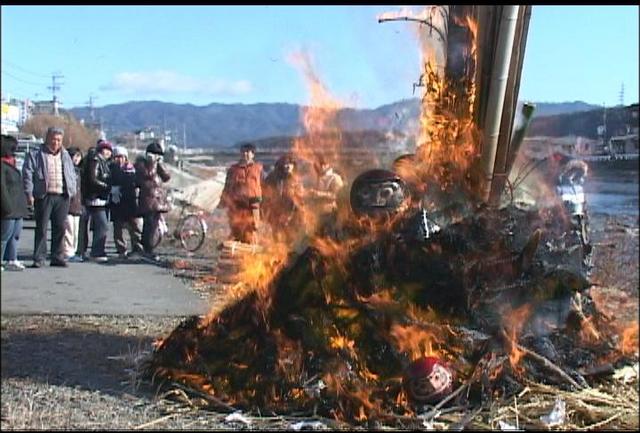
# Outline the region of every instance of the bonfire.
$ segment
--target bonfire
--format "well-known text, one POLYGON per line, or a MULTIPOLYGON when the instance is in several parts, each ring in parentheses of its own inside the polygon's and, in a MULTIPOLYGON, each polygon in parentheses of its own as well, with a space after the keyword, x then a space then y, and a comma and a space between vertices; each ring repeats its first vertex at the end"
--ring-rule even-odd
MULTIPOLYGON (((481 148, 473 115, 475 96, 475 28, 472 19, 460 20, 471 41, 466 68, 455 80, 439 73, 431 59, 425 56, 423 109, 416 151, 387 166, 349 175, 352 180, 339 200, 338 212, 326 218, 305 214, 307 229, 292 246, 265 239, 258 247, 227 242, 221 267, 234 270, 227 284, 227 298, 206 316, 189 318, 159 342, 145 369, 148 377, 165 385, 177 384, 203 398, 205 403, 218 410, 242 410, 246 413, 292 415, 330 419, 350 425, 443 428, 528 428, 561 426, 638 428, 637 382, 638 322, 621 327, 602 312, 590 296, 591 253, 586 214, 567 204, 551 185, 544 203, 522 203, 512 192, 505 206, 487 206, 479 197, 472 173, 481 148)), ((326 91, 304 55, 296 60, 310 83, 313 100, 303 115, 308 137, 293 144, 293 152, 302 160, 312 161, 317 148, 340 159, 340 136, 335 115, 341 104, 326 91)), ((348 174, 349 160, 338 164, 348 174)))

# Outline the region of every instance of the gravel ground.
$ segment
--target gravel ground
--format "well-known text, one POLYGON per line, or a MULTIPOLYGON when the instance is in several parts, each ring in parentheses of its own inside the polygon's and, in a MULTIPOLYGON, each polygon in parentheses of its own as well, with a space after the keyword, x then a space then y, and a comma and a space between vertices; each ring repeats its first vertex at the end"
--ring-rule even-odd
MULTIPOLYGON (((229 411, 197 410, 194 404, 187 404, 187 396, 177 389, 161 394, 137 376, 138 366, 152 351, 154 340, 167 336, 184 317, 64 316, 45 315, 35 316, 3 316, 1 320, 2 380, 0 426, 4 429, 188 429, 227 430, 248 429, 290 429, 303 426, 309 428, 346 427, 332 424, 330 420, 286 418, 276 416, 246 417, 235 415, 228 419, 229 411)), ((624 306, 623 310, 617 308, 618 316, 624 320, 638 318, 638 216, 610 217, 596 214, 592 220, 592 240, 596 245, 593 277, 600 295, 612 300, 611 307, 624 306)), ((211 296, 202 284, 198 285, 198 277, 210 272, 216 249, 211 248, 195 257, 181 256, 170 264, 177 276, 191 281, 203 297, 211 296)), ((162 247, 169 251, 173 247, 168 243, 162 247)))

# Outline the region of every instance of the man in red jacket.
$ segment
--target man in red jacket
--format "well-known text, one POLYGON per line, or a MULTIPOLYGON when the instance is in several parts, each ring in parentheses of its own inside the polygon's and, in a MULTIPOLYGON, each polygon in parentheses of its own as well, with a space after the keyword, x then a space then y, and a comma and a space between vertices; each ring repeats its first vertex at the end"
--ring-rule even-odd
POLYGON ((262 186, 263 168, 262 164, 254 161, 256 149, 253 144, 243 144, 240 149, 241 157, 239 161, 231 166, 228 171, 218 207, 226 208, 231 232, 231 237, 235 240, 247 243, 257 243, 257 231, 260 218, 260 207, 262 200, 262 186))

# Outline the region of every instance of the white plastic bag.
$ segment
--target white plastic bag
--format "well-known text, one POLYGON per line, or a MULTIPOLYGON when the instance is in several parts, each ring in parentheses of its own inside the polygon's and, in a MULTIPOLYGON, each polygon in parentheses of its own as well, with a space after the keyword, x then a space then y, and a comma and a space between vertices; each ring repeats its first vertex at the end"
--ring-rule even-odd
POLYGON ((554 406, 551 412, 547 415, 541 416, 540 419, 547 427, 562 425, 565 421, 566 413, 566 404, 561 398, 556 398, 554 406))

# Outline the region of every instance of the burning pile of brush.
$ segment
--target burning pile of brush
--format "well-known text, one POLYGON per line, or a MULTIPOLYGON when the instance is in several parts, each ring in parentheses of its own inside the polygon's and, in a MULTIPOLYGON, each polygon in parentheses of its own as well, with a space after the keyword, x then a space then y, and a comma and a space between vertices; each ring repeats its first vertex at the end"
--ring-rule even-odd
MULTIPOLYGON (((535 384, 547 384, 562 392, 585 392, 598 378, 637 358, 630 342, 637 342, 637 332, 620 341, 618 329, 611 329, 590 298, 583 244, 560 207, 528 211, 511 207, 496 211, 481 208, 459 221, 425 236, 424 211, 408 210, 380 218, 380 206, 374 212, 342 221, 331 221, 335 237, 314 238, 302 255, 278 263, 266 251, 245 255, 246 268, 270 264, 274 273, 266 282, 252 281, 252 287, 221 311, 204 318, 191 318, 160 342, 147 369, 154 376, 182 383, 233 407, 280 413, 313 413, 350 422, 372 420, 386 422, 423 411, 425 407, 466 407, 520 394, 535 384)), ((399 182, 398 178, 380 179, 378 173, 368 184, 399 182)), ((351 208, 369 211, 354 200, 351 208)))
MULTIPOLYGON (((622 330, 598 310, 589 293, 590 246, 584 218, 577 218, 559 199, 549 206, 528 207, 511 205, 498 209, 474 199, 473 163, 478 157, 479 143, 473 120, 475 62, 465 70, 465 78, 452 86, 426 62, 421 134, 415 154, 398 159, 390 171, 380 168, 346 176, 353 180, 338 201, 338 211, 326 218, 305 214, 307 230, 293 246, 270 242, 237 257, 237 271, 228 289, 228 303, 213 309, 207 317, 191 317, 160 342, 146 368, 149 377, 189 387, 215 406, 267 413, 319 415, 349 422, 376 422, 407 426, 418 420, 428 426, 466 426, 497 428, 499 422, 514 425, 511 403, 515 402, 515 425, 552 425, 565 416, 580 427, 591 424, 637 428, 637 390, 615 396, 594 390, 598 382, 638 359, 638 322, 622 330), (491 412, 491 421, 475 417, 482 411, 491 412), (550 414, 555 398, 560 398, 557 410, 550 414)), ((330 137, 339 141, 336 124, 337 102, 327 93, 303 56, 297 59, 309 81, 314 99, 302 117, 309 133, 306 141, 339 158, 340 142, 320 142, 330 137)), ((313 150, 294 142, 293 151, 300 159, 313 160, 313 150)), ((354 164, 338 160, 338 167, 345 170, 354 164)), ((467 19, 472 38, 476 30, 467 19)))

